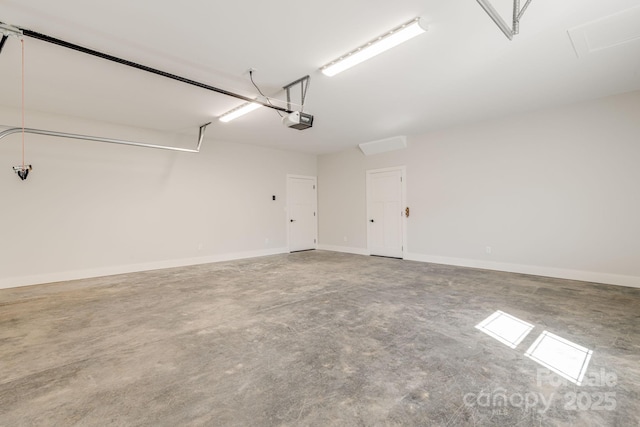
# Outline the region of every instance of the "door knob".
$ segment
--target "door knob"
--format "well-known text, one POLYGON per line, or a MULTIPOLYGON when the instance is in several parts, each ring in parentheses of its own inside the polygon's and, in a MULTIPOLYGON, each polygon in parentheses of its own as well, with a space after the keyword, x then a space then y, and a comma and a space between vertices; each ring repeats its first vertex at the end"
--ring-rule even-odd
POLYGON ((374 219, 370 219, 370 222, 373 223, 374 223, 374 219))
POLYGON ((295 220, 294 219, 290 219, 290 222, 295 222, 295 220))

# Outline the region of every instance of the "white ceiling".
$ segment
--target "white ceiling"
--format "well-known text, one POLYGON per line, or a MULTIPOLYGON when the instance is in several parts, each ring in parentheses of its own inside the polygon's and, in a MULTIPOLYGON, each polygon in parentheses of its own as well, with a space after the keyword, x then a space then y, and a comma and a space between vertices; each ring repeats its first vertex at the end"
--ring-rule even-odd
MULTIPOLYGON (((509 42, 475 0, 340 0, 308 2, 297 0, 246 0, 224 1, 200 0, 112 0, 105 2, 78 0, 0 0, 0 21, 25 28, 251 97, 257 95, 249 81, 247 69, 256 68, 255 79, 265 93, 283 99, 282 86, 307 74, 312 77, 304 110, 316 116, 313 128, 301 131, 285 128, 274 110, 263 108, 227 124, 214 120, 206 135, 222 140, 263 145, 312 153, 325 153, 392 136, 419 134, 444 127, 640 89, 640 38, 578 57, 567 30, 639 6, 640 0, 533 0, 521 22, 520 34, 509 42), (430 30, 401 46, 334 77, 326 77, 317 70, 324 64, 417 15, 430 30)), ((25 37, 27 105, 30 109, 172 132, 194 129, 236 106, 242 101, 25 37)), ((20 106, 20 42, 11 37, 0 56, 0 105, 20 106)), ((513 0, 493 0, 493 4, 509 23, 513 0)))

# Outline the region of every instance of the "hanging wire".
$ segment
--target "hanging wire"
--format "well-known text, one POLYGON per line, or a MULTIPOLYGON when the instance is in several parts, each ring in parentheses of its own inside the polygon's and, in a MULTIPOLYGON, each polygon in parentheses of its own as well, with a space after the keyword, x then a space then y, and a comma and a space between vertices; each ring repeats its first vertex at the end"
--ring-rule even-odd
MULTIPOLYGON (((25 55, 24 40, 20 37, 21 45, 21 116, 21 128, 14 128, 21 132, 22 138, 22 162, 20 166, 14 166, 13 169, 16 172, 20 179, 24 181, 27 177, 32 167, 25 164, 25 133, 29 130, 25 128, 25 55)), ((3 136, 8 131, 2 131, 3 136)))
MULTIPOLYGON (((251 68, 249 71, 250 79, 255 88, 257 89, 261 96, 265 98, 268 103, 273 106, 273 104, 269 98, 265 95, 264 94, 254 81, 253 76, 253 71, 251 68)), ((276 110, 276 111, 280 117, 284 117, 283 116, 280 111, 276 110)))
POLYGON ((24 40, 22 37, 21 40, 22 68, 21 71, 21 107, 22 141, 22 169, 25 170, 25 55, 24 40))

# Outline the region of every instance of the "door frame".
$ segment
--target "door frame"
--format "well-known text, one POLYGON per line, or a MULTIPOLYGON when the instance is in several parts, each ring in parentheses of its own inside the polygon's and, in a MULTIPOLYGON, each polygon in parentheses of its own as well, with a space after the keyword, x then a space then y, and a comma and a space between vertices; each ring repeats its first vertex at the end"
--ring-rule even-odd
MULTIPOLYGON (((380 173, 397 171, 401 171, 401 204, 403 211, 407 206, 407 189, 406 166, 396 166, 394 167, 366 170, 366 218, 365 218, 367 230, 367 251, 370 256, 371 254, 371 244, 372 240, 371 233, 371 228, 369 225, 369 219, 371 218, 370 205, 371 178, 373 174, 380 173)), ((407 240, 407 217, 403 213, 401 224, 402 230, 401 234, 402 238, 402 259, 405 259, 406 254, 408 253, 407 240)))
POLYGON ((315 214, 314 229, 314 249, 318 249, 318 200, 317 202, 318 194, 317 176, 307 176, 303 175, 287 174, 286 177, 286 208, 285 223, 286 231, 287 251, 291 253, 291 234, 290 219, 291 206, 290 204, 291 198, 290 179, 309 179, 313 180, 314 190, 314 197, 313 206, 315 214))

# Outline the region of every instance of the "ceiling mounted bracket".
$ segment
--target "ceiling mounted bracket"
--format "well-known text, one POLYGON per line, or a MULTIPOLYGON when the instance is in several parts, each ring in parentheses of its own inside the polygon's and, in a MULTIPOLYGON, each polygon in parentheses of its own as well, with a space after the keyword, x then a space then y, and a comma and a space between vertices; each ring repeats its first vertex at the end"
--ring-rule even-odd
POLYGON ((307 75, 290 83, 282 87, 286 91, 287 101, 287 109, 291 111, 291 88, 297 85, 300 85, 300 93, 301 103, 300 101, 301 111, 305 110, 304 109, 304 104, 308 87, 310 81, 310 77, 311 76, 307 75))
POLYGON ((4 36, 13 36, 20 37, 23 35, 23 31, 20 28, 16 27, 0 22, 0 33, 4 36))
POLYGON ((4 34, 0 40, 0 53, 1 53, 6 41, 8 38, 8 36, 4 34))
POLYGON ((23 34, 19 28, 8 25, 0 22, 0 34, 3 36, 0 40, 0 54, 7 40, 11 35, 16 37, 21 38, 23 34))
POLYGON ((477 0, 477 1, 489 16, 509 40, 513 40, 514 35, 519 34, 519 30, 520 20, 531 2, 531 0, 527 0, 522 8, 520 8, 520 0, 514 0, 513 11, 513 20, 512 27, 509 26, 491 4, 489 0, 477 0))

